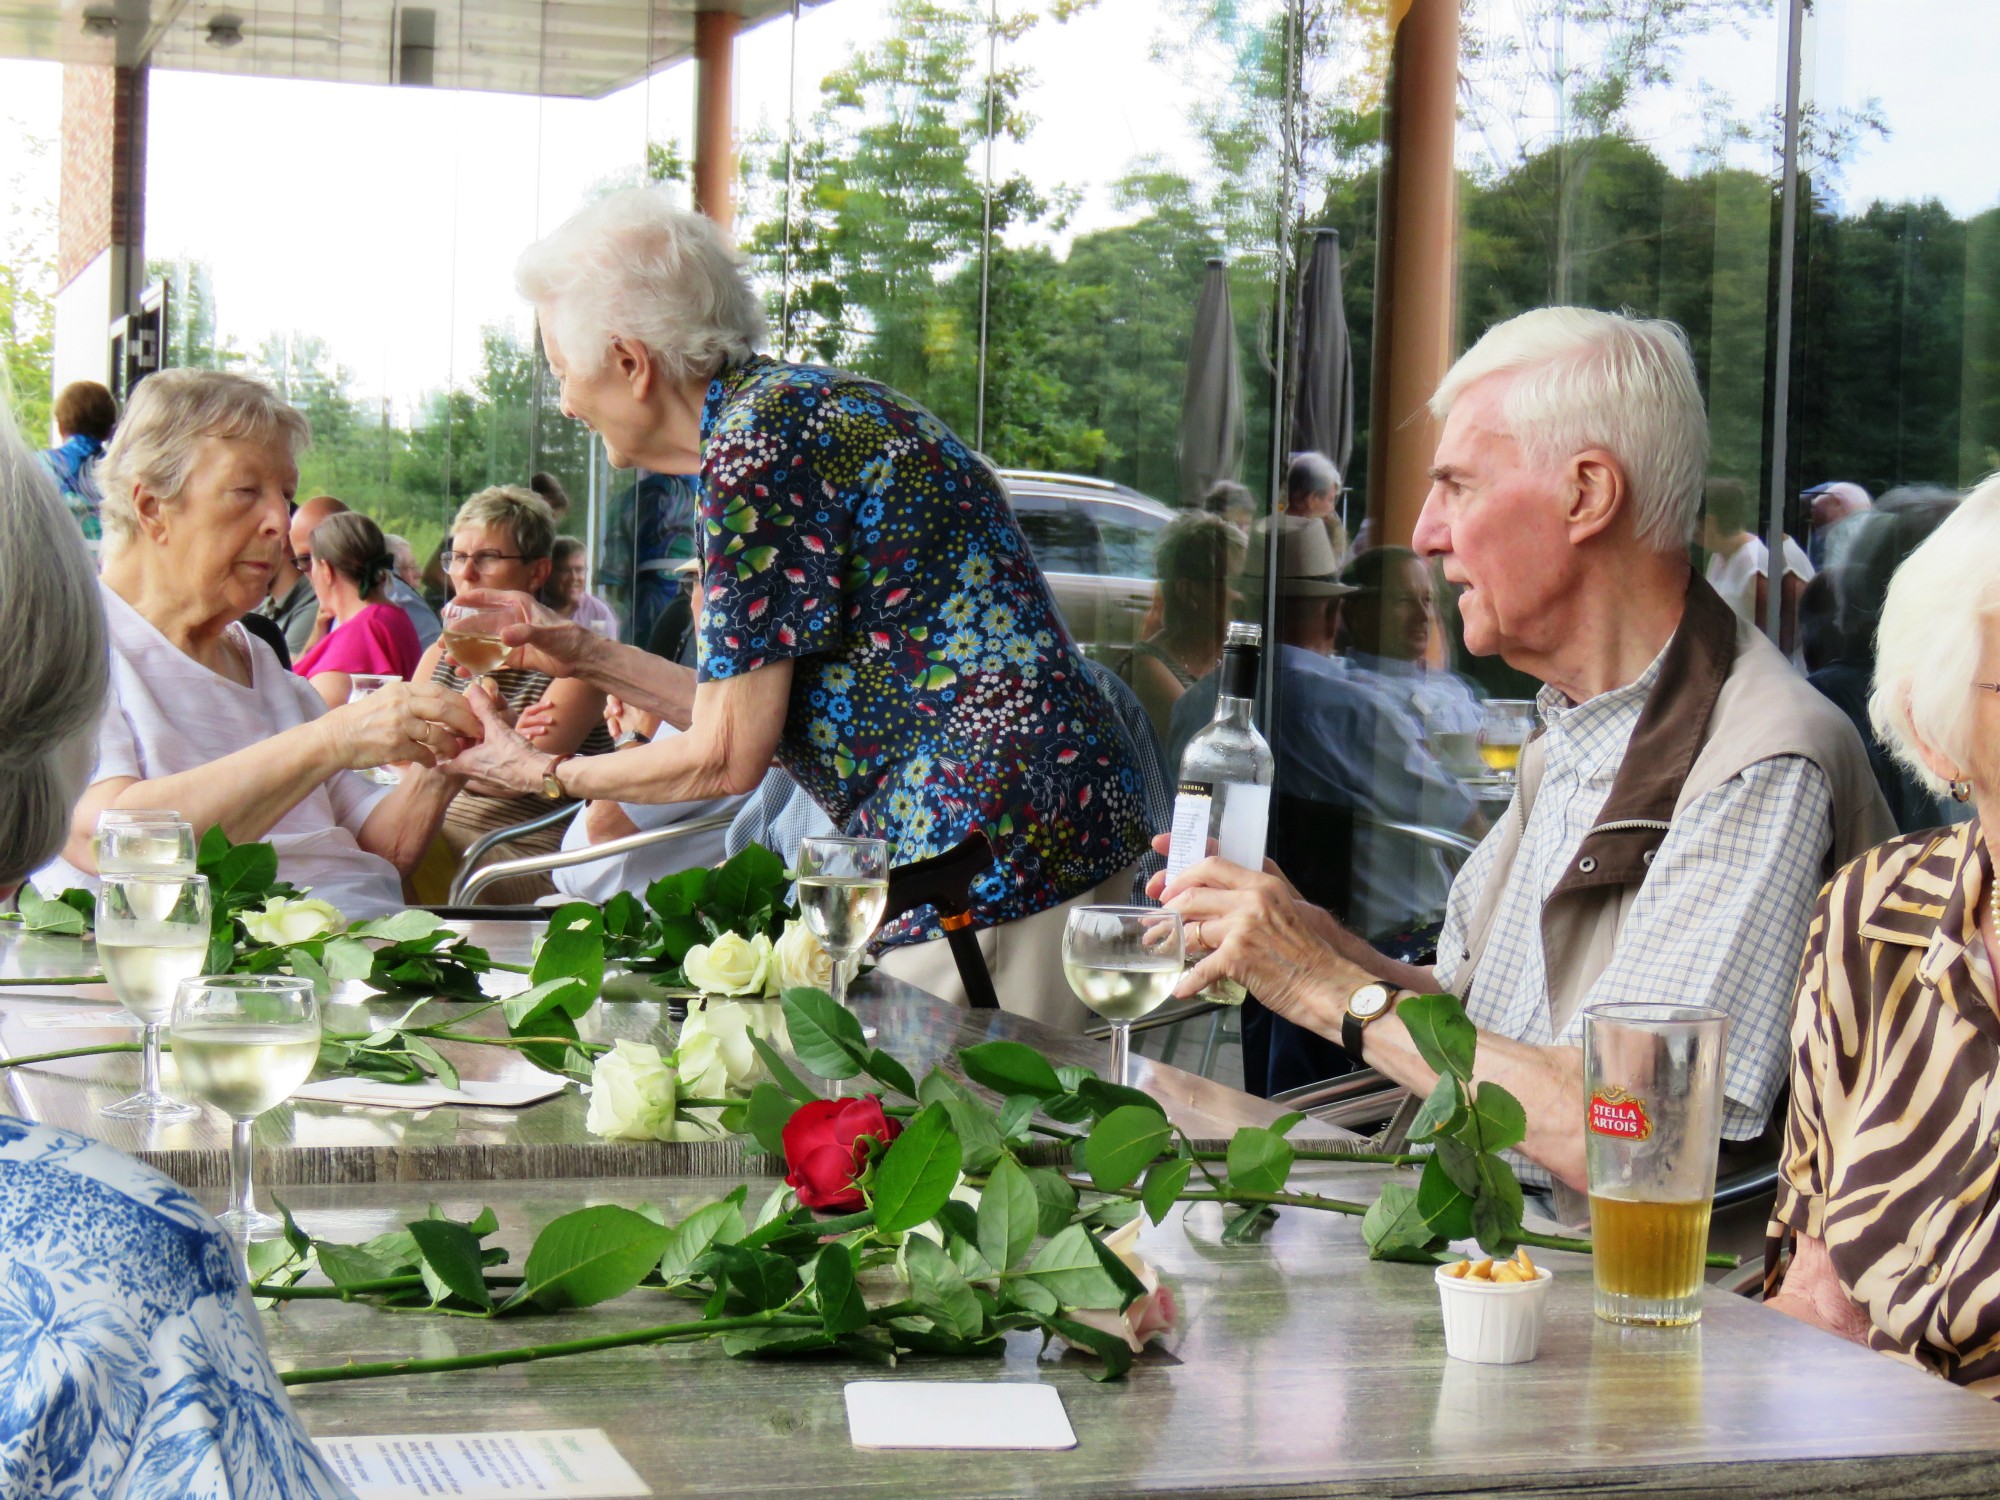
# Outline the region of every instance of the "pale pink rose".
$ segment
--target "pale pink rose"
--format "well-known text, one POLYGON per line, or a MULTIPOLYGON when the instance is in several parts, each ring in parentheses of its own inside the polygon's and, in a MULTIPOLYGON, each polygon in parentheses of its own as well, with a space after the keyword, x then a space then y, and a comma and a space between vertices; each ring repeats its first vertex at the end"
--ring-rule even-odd
POLYGON ((1150 1340, 1173 1332, 1177 1318, 1177 1305, 1171 1288, 1162 1283, 1157 1268, 1136 1253, 1141 1218, 1136 1217, 1106 1237, 1104 1243, 1138 1279, 1146 1291, 1121 1312, 1109 1310, 1069 1310, 1067 1316, 1075 1322, 1125 1340, 1134 1353, 1141 1352, 1150 1340))

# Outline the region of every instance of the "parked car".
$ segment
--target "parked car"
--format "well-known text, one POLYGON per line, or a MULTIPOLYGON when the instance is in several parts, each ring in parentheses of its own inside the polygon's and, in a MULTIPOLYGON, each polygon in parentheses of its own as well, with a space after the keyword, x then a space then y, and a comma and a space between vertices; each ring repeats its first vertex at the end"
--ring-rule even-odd
POLYGON ((1070 631, 1089 656, 1116 665, 1141 636, 1141 625, 1154 599, 1154 551, 1159 533, 1175 515, 1171 508, 1139 492, 1107 480, 1067 474, 999 469, 1016 517, 1047 578, 1070 631))

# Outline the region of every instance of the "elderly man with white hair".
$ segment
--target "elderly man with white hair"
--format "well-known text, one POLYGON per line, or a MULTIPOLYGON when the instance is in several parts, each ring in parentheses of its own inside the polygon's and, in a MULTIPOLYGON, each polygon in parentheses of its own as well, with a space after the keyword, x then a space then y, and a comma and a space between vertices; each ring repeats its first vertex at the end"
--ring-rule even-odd
MULTIPOLYGON (((182 1187, 126 1154, 81 1136, 0 1113, 0 1389, 6 1392, 0 1428, 0 1470, 7 1495, 76 1495, 121 1500, 160 1495, 280 1495, 303 1500, 353 1500, 299 1423, 269 1358, 256 1309, 225 1232, 182 1187)), ((0 405, 0 724, 6 725, 8 753, 0 763, 0 899, 64 843, 74 803, 90 778, 99 722, 112 676, 106 624, 86 546, 47 472, 19 441, 4 403, 0 405)))
POLYGON ((2000 479, 1987 479, 1898 568, 1882 608, 1870 718, 1888 749, 1930 788, 1972 806, 1973 821, 1896 838, 1847 865, 1826 888, 1814 916, 1793 1019, 1792 1100, 1766 1256, 1768 1304, 2000 1400, 2000 1015, 1995 955, 2000 953, 2000 843, 2000 574, 2000 479))
POLYGON ((1731 1013, 1724 1134, 1735 1141, 1762 1134, 1784 1078, 1788 1003, 1815 895, 1833 867, 1887 834, 1889 819, 1854 730, 1690 569, 1688 545, 1698 515, 1707 447, 1705 417, 1686 341, 1674 326, 1574 308, 1544 308, 1494 327, 1450 370, 1431 403, 1444 426, 1414 544, 1458 587, 1466 646, 1540 678, 1540 731, 1523 754, 1516 800, 1454 880, 1434 970, 1392 962, 1297 897, 1281 876, 1204 860, 1164 891, 1203 957, 1182 981, 1183 994, 1231 976, 1271 1007, 1418 1092, 1435 1082, 1394 1011, 1404 994, 1452 990, 1480 1029, 1477 1073, 1512 1091, 1527 1108, 1524 1183, 1552 1191, 1558 1218, 1582 1219, 1585 1180, 1580 1011, 1590 1003, 1673 997, 1712 1003, 1731 1013))

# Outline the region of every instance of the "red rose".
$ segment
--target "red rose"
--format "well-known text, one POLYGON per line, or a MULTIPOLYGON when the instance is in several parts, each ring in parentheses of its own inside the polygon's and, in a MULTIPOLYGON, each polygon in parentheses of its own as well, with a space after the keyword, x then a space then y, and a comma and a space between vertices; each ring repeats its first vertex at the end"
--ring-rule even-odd
POLYGON ((864 1140, 871 1139, 884 1148, 900 1133, 901 1125, 887 1117, 877 1096, 871 1096, 811 1101, 799 1106, 782 1129, 782 1141, 788 1169, 786 1183, 797 1191, 801 1204, 812 1209, 851 1211, 862 1207, 865 1199, 854 1181, 864 1162, 864 1140))

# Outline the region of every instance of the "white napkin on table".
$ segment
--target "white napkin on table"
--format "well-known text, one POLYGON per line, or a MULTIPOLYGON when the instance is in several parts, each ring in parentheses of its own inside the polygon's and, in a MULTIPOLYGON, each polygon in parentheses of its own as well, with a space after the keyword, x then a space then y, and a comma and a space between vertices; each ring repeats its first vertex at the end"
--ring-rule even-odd
POLYGON ((563 1080, 550 1076, 543 1080, 528 1079, 507 1081, 463 1080, 461 1088, 451 1089, 437 1083, 406 1085, 362 1077, 335 1078, 303 1085, 290 1096, 295 1100, 402 1109, 420 1109, 446 1105, 463 1105, 494 1108, 520 1108, 554 1096, 565 1088, 563 1080))

